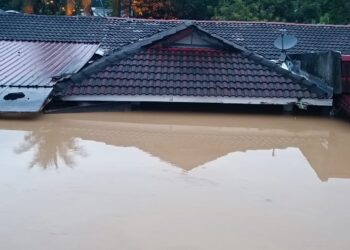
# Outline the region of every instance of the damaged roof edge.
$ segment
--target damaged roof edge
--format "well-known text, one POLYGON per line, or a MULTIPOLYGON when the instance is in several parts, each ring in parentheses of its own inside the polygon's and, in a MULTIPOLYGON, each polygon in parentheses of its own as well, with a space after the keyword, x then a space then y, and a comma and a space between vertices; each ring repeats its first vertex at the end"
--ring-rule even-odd
POLYGON ((5 92, 3 91, 0 95, 0 113, 36 113, 41 111, 50 99, 50 95, 53 89, 52 87, 27 88, 23 87, 12 87, 10 92, 5 92))
POLYGON ((333 88, 325 84, 325 86, 322 86, 300 75, 286 69, 285 69, 276 63, 269 60, 255 53, 251 52, 246 53, 246 57, 255 61, 269 68, 274 70, 280 74, 284 76, 288 77, 305 86, 309 89, 313 89, 315 91, 319 94, 321 94, 328 98, 332 98, 333 96, 333 88))
POLYGON ((99 44, 46 42, 8 41, 0 41, 1 48, 7 51, 0 56, 1 61, 0 70, 4 76, 0 79, 0 112, 9 113, 40 112, 52 96, 54 85, 62 79, 67 78, 68 76, 78 72, 86 65, 93 56, 100 45, 99 44))

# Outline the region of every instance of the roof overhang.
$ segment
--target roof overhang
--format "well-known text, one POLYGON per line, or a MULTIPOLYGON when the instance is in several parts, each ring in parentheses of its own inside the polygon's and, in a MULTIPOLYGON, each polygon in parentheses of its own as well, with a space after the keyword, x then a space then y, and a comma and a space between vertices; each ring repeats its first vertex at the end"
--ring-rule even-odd
POLYGON ((179 103, 209 103, 226 104, 241 104, 264 105, 287 105, 294 104, 301 107, 310 106, 323 106, 327 107, 333 105, 333 99, 311 99, 283 98, 261 98, 227 97, 215 97, 175 96, 159 96, 141 95, 137 96, 117 95, 78 95, 76 96, 67 96, 62 98, 63 101, 94 101, 117 102, 156 102, 179 103))

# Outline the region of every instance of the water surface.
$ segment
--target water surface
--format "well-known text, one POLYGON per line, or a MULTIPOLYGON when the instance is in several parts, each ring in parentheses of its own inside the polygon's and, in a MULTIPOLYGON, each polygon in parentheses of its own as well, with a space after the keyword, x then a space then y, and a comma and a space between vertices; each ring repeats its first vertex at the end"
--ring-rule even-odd
POLYGON ((41 116, 35 119, 0 119, 0 249, 46 249, 260 249, 316 249, 350 249, 350 123, 330 118, 254 115, 141 112, 123 113, 67 114, 41 116))

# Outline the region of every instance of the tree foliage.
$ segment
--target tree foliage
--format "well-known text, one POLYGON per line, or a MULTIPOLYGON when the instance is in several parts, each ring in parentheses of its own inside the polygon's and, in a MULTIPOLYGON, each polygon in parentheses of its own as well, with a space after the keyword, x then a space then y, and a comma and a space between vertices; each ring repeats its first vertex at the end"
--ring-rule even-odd
MULTIPOLYGON (((297 22, 308 23, 323 23, 346 24, 350 23, 350 0, 344 0, 331 1, 327 0, 190 0, 133 0, 132 3, 133 16, 141 18, 185 19, 206 20, 210 19, 221 20, 252 20, 297 22)), ((115 0, 122 2, 122 8, 124 15, 128 16, 129 0, 115 0)))
POLYGON ((215 19, 224 20, 255 20, 278 21, 294 22, 313 23, 331 23, 338 24, 350 22, 350 1, 346 0, 328 1, 330 0, 221 0, 215 10, 215 19))
POLYGON ((172 19, 195 19, 199 20, 204 19, 211 19, 214 14, 214 9, 218 4, 219 0, 194 0, 190 1, 186 0, 107 0, 104 5, 113 8, 112 12, 114 16, 130 16, 130 13, 133 17, 140 18, 149 18, 172 19))

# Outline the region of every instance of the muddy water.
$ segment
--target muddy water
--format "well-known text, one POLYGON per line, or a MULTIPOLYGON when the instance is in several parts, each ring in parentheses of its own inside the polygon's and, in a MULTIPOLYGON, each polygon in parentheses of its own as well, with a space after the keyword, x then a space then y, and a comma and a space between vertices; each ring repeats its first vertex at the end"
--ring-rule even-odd
POLYGON ((333 119, 273 116, 236 115, 232 114, 129 113, 48 115, 31 120, 0 120, 0 249, 10 250, 15 249, 153 249, 277 249, 328 249, 350 249, 350 123, 333 119))

